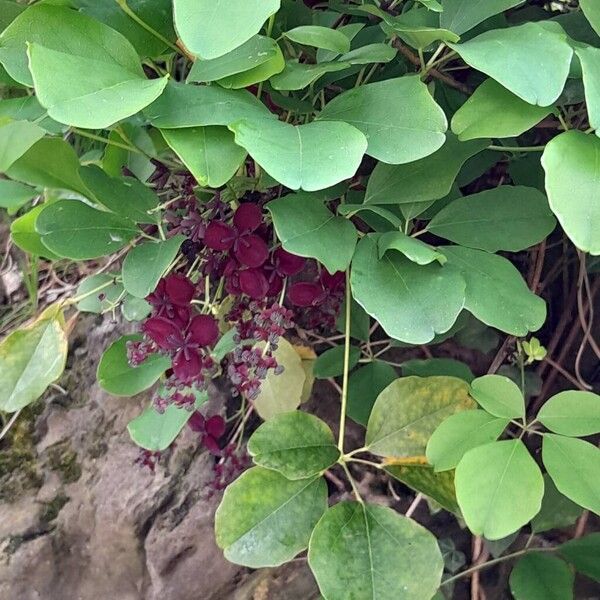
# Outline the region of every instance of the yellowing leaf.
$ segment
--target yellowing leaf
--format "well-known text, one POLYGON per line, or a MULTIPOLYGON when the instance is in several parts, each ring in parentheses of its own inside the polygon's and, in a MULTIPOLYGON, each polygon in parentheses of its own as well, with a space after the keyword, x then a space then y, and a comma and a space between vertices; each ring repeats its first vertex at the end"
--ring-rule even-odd
POLYGON ((254 400, 254 405, 258 413, 264 420, 268 420, 277 414, 294 410, 300 405, 306 376, 300 357, 291 344, 282 337, 278 344, 278 348, 273 354, 279 365, 285 369, 282 373, 276 374, 271 369, 262 384, 258 397, 254 400))
POLYGON ((68 343, 64 328, 64 319, 59 309, 49 307, 41 318, 28 327, 12 332, 0 345, 0 410, 7 412, 16 412, 39 398, 49 385, 60 377, 64 369, 68 348, 68 343))
POLYGON ((425 455, 426 445, 431 435, 444 419, 461 410, 471 408, 476 405, 469 395, 469 387, 466 382, 458 378, 442 376, 434 376, 429 378, 413 377, 399 378, 382 391, 374 405, 367 427, 366 442, 369 451, 377 455, 389 457, 413 457, 425 455))

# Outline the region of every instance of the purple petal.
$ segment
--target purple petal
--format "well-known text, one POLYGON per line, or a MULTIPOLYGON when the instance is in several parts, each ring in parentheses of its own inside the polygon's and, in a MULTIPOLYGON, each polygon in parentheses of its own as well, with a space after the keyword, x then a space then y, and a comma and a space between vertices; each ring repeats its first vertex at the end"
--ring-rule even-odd
POLYGON ((262 211, 258 205, 251 203, 244 203, 237 209, 234 215, 233 220, 234 225, 240 233, 250 232, 254 231, 259 227, 263 220, 262 211))
POLYGON ((192 341, 204 347, 212 346, 217 340, 219 336, 218 322, 211 315, 197 315, 192 320, 188 329, 192 341))
POLYGON ((266 244, 263 239, 253 234, 249 234, 239 238, 235 253, 236 258, 244 265, 253 268, 261 266, 267 260, 269 252, 266 244))
POLYGON ((204 238, 204 243, 210 248, 221 251, 230 249, 233 245, 236 235, 235 230, 230 226, 225 223, 218 221, 212 221, 207 227, 204 238))

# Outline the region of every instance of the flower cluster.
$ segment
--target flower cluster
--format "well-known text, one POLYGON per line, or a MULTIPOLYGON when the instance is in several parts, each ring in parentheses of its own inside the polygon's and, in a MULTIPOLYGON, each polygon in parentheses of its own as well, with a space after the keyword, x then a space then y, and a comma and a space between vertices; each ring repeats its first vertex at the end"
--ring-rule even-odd
POLYGON ((207 419, 199 412, 197 411, 189 418, 188 425, 194 432, 199 434, 201 443, 208 451, 215 455, 221 455, 221 451, 219 445, 219 440, 224 435, 226 428, 226 422, 221 416, 217 415, 211 417, 207 419))

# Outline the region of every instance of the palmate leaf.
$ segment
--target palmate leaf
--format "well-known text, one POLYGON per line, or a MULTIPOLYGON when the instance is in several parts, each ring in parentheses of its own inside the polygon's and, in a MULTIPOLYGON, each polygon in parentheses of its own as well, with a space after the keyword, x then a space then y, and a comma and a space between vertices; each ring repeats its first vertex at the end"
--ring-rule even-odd
POLYGON ((565 85, 569 72, 573 51, 567 40, 565 32, 557 23, 550 21, 531 22, 518 26, 488 31, 462 44, 449 44, 470 66, 485 73, 526 102, 540 106, 549 106, 557 100, 565 85))
POLYGON ((323 478, 317 477, 292 481, 277 472, 260 467, 254 467, 243 474, 227 488, 215 516, 216 543, 224 550, 225 557, 232 562, 254 568, 279 565, 290 560, 307 547, 312 531, 327 507, 327 487, 323 478))
POLYGON ((213 126, 171 129, 163 129, 161 132, 166 142, 179 157, 196 179, 200 185, 217 188, 227 183, 236 172, 246 157, 246 150, 235 144, 233 134, 224 127, 213 126))
POLYGON ((367 235, 359 242, 352 262, 351 281, 353 296, 366 312, 378 320, 385 331, 394 339, 413 344, 429 343, 439 333, 444 333, 452 327, 463 307, 465 299, 465 282, 458 271, 447 269, 436 263, 421 266, 404 257, 398 252, 389 252, 380 260, 376 235, 367 235))
POLYGON ((455 483, 458 502, 468 527, 474 534, 482 535, 491 540, 501 539, 518 530, 536 515, 540 510, 544 489, 542 473, 521 440, 507 440, 498 442, 492 442, 469 450, 463 457, 456 468, 455 483))
POLYGON ((546 176, 546 188, 551 208, 568 236, 579 249, 594 255, 600 255, 600 205, 597 201, 597 183, 600 177, 600 138, 578 131, 568 131, 554 138, 547 144, 542 157, 542 163, 546 176))
POLYGON ((306 479, 322 472, 336 463, 340 456, 333 434, 327 425, 315 416, 299 411, 294 411, 277 415, 267 422, 261 425, 249 439, 248 450, 257 465, 277 471, 290 480, 306 479))
POLYGON ((341 502, 328 510, 318 523, 310 539, 308 561, 322 593, 328 600, 343 600, 353 597, 363 600, 396 600, 401 597, 413 600, 429 600, 439 585, 443 568, 443 560, 435 538, 431 533, 413 521, 384 506, 351 502, 341 502))
POLYGON ((304 125, 295 126, 275 120, 254 120, 244 119, 228 126, 235 133, 235 142, 247 150, 250 155, 275 180, 294 190, 316 191, 330 187, 353 176, 356 172, 367 148, 367 140, 361 132, 350 124, 342 122, 315 122, 304 125))
POLYGON ((426 378, 416 377, 403 377, 393 382, 379 394, 369 418, 366 437, 366 446, 373 454, 389 457, 407 457, 424 456, 429 438, 444 419, 455 413, 475 407, 475 403, 469 396, 469 386, 465 381, 453 377, 435 376, 426 378))
POLYGON ((317 195, 299 193, 289 195, 269 202, 267 207, 272 216, 275 229, 284 249, 293 254, 309 258, 315 258, 321 262, 331 274, 345 270, 351 261, 357 241, 357 232, 352 222, 345 218, 333 215, 317 195))
POLYGON ((574 574, 567 564, 559 558, 542 552, 536 552, 523 557, 517 562, 510 576, 510 588, 515 600, 571 600, 573 596, 574 574))
POLYGON ((397 164, 413 162, 431 154, 437 150, 444 144, 447 121, 442 109, 435 103, 426 86, 416 75, 403 77, 365 85, 341 94, 328 103, 319 116, 318 120, 344 121, 353 125, 364 133, 368 141, 367 153, 385 163, 397 164))
POLYGON ((538 189, 522 186, 501 186, 496 188, 461 198, 454 201, 437 213, 426 228, 436 235, 462 245, 495 253, 500 250, 516 252, 537 244, 548 236, 556 226, 556 222, 548 205, 548 201, 538 189))
POLYGON ((106 127, 139 111, 159 96, 167 82, 166 78, 151 80, 146 79, 137 53, 129 41, 121 34, 100 22, 76 11, 59 6, 37 5, 22 13, 0 36, 0 60, 12 77, 26 85, 35 85, 38 100, 47 109, 49 116, 60 122, 78 127, 99 128, 106 127))
POLYGON ((265 21, 280 9, 281 0, 174 0, 174 20, 177 31, 186 49, 201 59, 214 59, 226 54, 242 45, 259 32, 265 21))
POLYGON ((40 318, 28 327, 14 331, 0 343, 0 410, 9 413, 18 411, 39 398, 48 386, 59 378, 64 369, 67 357, 68 343, 64 327, 64 318, 58 305, 54 305, 45 311, 40 318))

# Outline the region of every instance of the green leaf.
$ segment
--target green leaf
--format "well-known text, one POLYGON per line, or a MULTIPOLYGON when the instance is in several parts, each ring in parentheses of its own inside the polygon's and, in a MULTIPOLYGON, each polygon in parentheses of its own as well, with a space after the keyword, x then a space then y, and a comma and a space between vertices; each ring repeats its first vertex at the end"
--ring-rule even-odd
POLYGON ((45 131, 37 125, 28 121, 11 121, 8 119, 0 118, 0 172, 6 172, 12 164, 22 156, 39 140, 45 135, 45 131))
POLYGON ((282 184, 294 190, 302 188, 307 191, 321 190, 332 186, 355 175, 367 147, 367 140, 361 132, 351 125, 341 122, 314 122, 304 125, 295 126, 275 120, 252 120, 244 119, 228 126, 235 133, 235 142, 246 149, 250 155, 269 175, 282 184))
POLYGON ((451 124, 452 131, 458 135, 459 140, 463 141, 479 138, 508 138, 518 136, 531 128, 552 112, 552 108, 545 108, 529 104, 503 87, 492 79, 488 79, 476 89, 476 90, 454 115, 451 124))
POLYGON ((26 6, 19 4, 10 0, 0 0, 0 32, 4 30, 19 14, 25 10, 26 6))
POLYGON ((101 273, 84 278, 79 285, 76 292, 76 297, 87 296, 77 303, 77 309, 81 312, 86 312, 98 314, 111 309, 119 300, 123 293, 123 285, 119 282, 117 282, 115 274, 101 273))
POLYGON ((285 64, 285 60, 280 48, 276 44, 276 53, 267 61, 249 70, 226 77, 218 81, 219 85, 226 88, 237 89, 247 88, 257 83, 265 81, 284 70, 285 64))
POLYGON ((27 121, 34 122, 48 132, 54 134, 61 134, 66 127, 45 116, 46 112, 35 96, 23 96, 25 97, 12 98, 0 100, 0 117, 7 117, 10 119, 18 121, 27 121))
POLYGON ((585 15, 587 19, 594 29, 600 36, 600 6, 593 0, 580 0, 579 4, 585 15))
POLYGON ((425 464, 393 464, 385 467, 385 471, 396 479, 400 481, 413 490, 426 496, 434 501, 446 510, 460 517, 461 517, 460 510, 457 503, 454 482, 454 471, 435 472, 433 468, 425 464))
MULTIPOLYGON (((154 452, 161 452, 167 449, 175 440, 194 412, 178 407, 174 404, 170 404, 164 412, 160 413, 152 406, 148 407, 136 418, 129 422, 127 427, 132 441, 142 448, 154 452)), ((208 401, 208 394, 204 392, 199 392, 191 388, 185 388, 196 397, 194 409, 197 410, 208 401)), ((169 395, 173 392, 162 387, 158 393, 169 395)))
POLYGON ((387 334, 395 339, 412 344, 423 344, 431 341, 437 333, 444 333, 451 328, 463 307, 465 287, 464 281, 458 272, 435 264, 419 266, 397 253, 387 253, 382 260, 378 259, 377 236, 367 235, 359 242, 352 264, 351 281, 353 296, 366 312, 378 320, 387 334))
POLYGON ((557 23, 550 21, 529 22, 522 25, 488 31, 462 44, 447 44, 455 50, 468 65, 490 76, 503 86, 528 103, 541 106, 549 106, 557 100, 562 92, 569 74, 573 51, 562 28, 557 23))
POLYGON ((396 35, 406 43, 414 48, 422 50, 436 42, 457 42, 461 37, 449 30, 439 27, 437 15, 421 7, 414 8, 398 16, 392 16, 381 10, 368 5, 363 7, 365 11, 380 17, 384 20, 383 29, 390 37, 396 35))
MULTIPOLYGON (((168 78, 149 80, 145 78, 141 65, 130 62, 132 57, 119 61, 110 53, 100 50, 112 43, 112 36, 89 33, 89 49, 82 47, 75 53, 54 50, 35 44, 28 44, 29 64, 37 96, 41 104, 47 109, 48 115, 57 121, 72 126, 94 129, 103 129, 138 112, 151 103, 161 94, 167 84, 168 78), (93 50, 96 54, 96 58, 89 58, 93 50)), ((135 51, 131 46, 130 51, 137 58, 135 51)))
POLYGON ((346 270, 353 256, 357 238, 357 232, 352 222, 345 218, 333 215, 320 198, 307 194, 292 194, 269 202, 267 207, 271 214, 276 233, 285 250, 296 255, 316 259, 323 264, 330 273, 346 270))
POLYGON ((430 94, 427 87, 418 76, 407 76, 365 85, 343 93, 332 100, 319 115, 318 119, 330 121, 345 121, 363 132, 368 140, 367 154, 386 163, 396 164, 412 162, 432 154, 444 144, 447 121, 443 111, 436 103, 430 94))
POLYGON ((579 59, 581 64, 589 122, 592 127, 596 130, 596 135, 600 137, 600 86, 599 82, 600 76, 600 49, 589 46, 584 47, 576 47, 575 52, 579 59))
MULTIPOLYGON (((320 379, 325 379, 342 375, 344 371, 344 358, 345 350, 344 346, 337 346, 320 354, 314 364, 313 371, 315 378, 320 379)), ((352 369, 357 365, 360 358, 361 352, 359 348, 355 346, 350 346, 349 353, 349 368, 352 369)))
POLYGON ((121 305, 121 311, 124 317, 127 321, 134 322, 142 321, 149 317, 152 311, 152 306, 144 299, 134 297, 126 293, 121 305))
POLYGON ((470 450, 465 454, 456 468, 455 481, 458 502, 466 522, 472 533, 482 535, 491 540, 501 539, 516 531, 531 520, 540 510, 544 490, 542 473, 521 440, 507 440, 485 444, 470 450))
POLYGON ((181 235, 176 235, 165 241, 153 242, 146 242, 137 246, 130 251, 124 260, 122 273, 124 289, 134 297, 144 298, 156 289, 158 283, 174 260, 178 253, 182 243, 186 238, 181 235))
POLYGON ((13 215, 35 197, 37 193, 35 189, 23 184, 16 182, 2 179, 0 182, 0 207, 7 209, 9 214, 13 215))
POLYGON ((431 436, 427 445, 426 454, 428 462, 433 465, 436 472, 454 469, 466 453, 470 450, 497 440, 509 423, 509 420, 495 417, 482 410, 466 410, 455 414, 444 420, 431 436))
POLYGON ((174 18, 175 26, 184 45, 191 53, 202 59, 213 59, 224 55, 239 47, 258 33, 267 19, 279 10, 281 0, 174 0, 174 18))
POLYGON ((501 250, 517 252, 539 243, 551 233, 556 224, 545 197, 538 189, 526 187, 505 185, 455 200, 439 212, 428 225, 427 229, 436 235, 468 247, 494 252, 501 250))
POLYGON ((442 0, 443 7, 443 11, 440 15, 440 25, 458 34, 463 34, 490 17, 514 7, 523 4, 524 0, 487 0, 484 2, 474 2, 471 0, 442 0))
POLYGON ((232 328, 221 337, 213 349, 211 355, 216 362, 220 362, 224 359, 226 355, 233 351, 238 345, 236 341, 236 329, 232 328))
POLYGON ((401 363, 402 373, 404 377, 411 376, 427 377, 434 376, 447 376, 456 377, 469 383, 474 379, 474 375, 468 365, 458 360, 446 358, 432 358, 423 360, 415 359, 409 360, 401 363))
POLYGON ((74 200, 60 200, 45 207, 38 217, 36 223, 36 229, 42 236, 42 242, 51 251, 62 257, 78 260, 86 260, 108 255, 122 248, 138 234, 139 230, 132 221, 107 212, 96 210, 81 202, 74 200))
POLYGON ((600 533, 592 533, 584 537, 568 541, 560 546, 560 554, 573 565, 578 571, 595 580, 600 582, 600 564, 597 559, 600 554, 600 533))
POLYGON ((276 42, 272 38, 256 35, 237 48, 222 56, 211 60, 196 60, 193 64, 187 78, 187 82, 210 82, 248 71, 263 64, 276 57, 280 51, 276 42))
POLYGON ((68 343, 64 327, 64 319, 59 307, 55 306, 46 311, 42 317, 29 326, 12 332, 0 344, 0 410, 9 413, 15 412, 34 402, 43 394, 47 387, 61 376, 65 366, 68 349, 68 343))
POLYGON ((275 374, 273 370, 270 370, 261 385, 259 394, 254 401, 254 405, 259 416, 264 420, 268 420, 279 414, 294 410, 300 405, 306 376, 300 357, 291 344, 283 338, 279 338, 277 350, 273 354, 279 366, 283 366, 284 370, 281 374, 275 374))
POLYGON ((228 182, 243 162, 246 156, 246 150, 235 144, 233 134, 224 127, 210 126, 204 127, 173 129, 163 129, 161 132, 165 140, 194 176, 200 185, 217 188, 228 182))
POLYGON ((514 335, 524 336, 531 331, 537 331, 544 323, 546 316, 546 305, 543 299, 535 295, 530 291, 518 270, 506 258, 478 250, 456 246, 446 246, 438 249, 448 258, 448 264, 457 268, 466 281, 466 297, 464 307, 483 323, 514 335))
POLYGON ((376 166, 368 182, 365 199, 365 203, 378 204, 396 204, 426 202, 442 198, 448 194, 463 164, 470 158, 488 146, 488 140, 478 140, 467 142, 459 142, 455 136, 449 134, 445 144, 433 154, 416 162, 404 165, 388 165, 380 163, 376 166))
POLYGON ((351 502, 341 502, 329 509, 317 525, 311 537, 308 556, 309 565, 316 579, 323 596, 330 600, 342 600, 353 598, 364 600, 396 600, 401 597, 413 600, 429 600, 439 586, 443 567, 443 560, 435 537, 428 531, 413 521, 384 506, 351 502))
POLYGON ((92 193, 92 197, 112 212, 137 223, 150 224, 156 224, 159 214, 151 212, 159 205, 159 198, 153 190, 136 179, 129 177, 112 177, 97 166, 91 165, 80 168, 79 173, 86 186, 92 193))
POLYGON ((71 190, 86 195, 90 194, 78 173, 80 163, 72 147, 61 138, 42 138, 34 145, 6 171, 7 175, 12 178, 34 186, 71 190))
POLYGON ((578 439, 552 434, 545 434, 542 449, 542 457, 545 467, 560 492, 578 504, 600 515, 600 450, 591 443, 578 439))
POLYGON ((275 90, 300 90, 309 86, 327 73, 344 70, 352 66, 347 62, 329 62, 314 64, 300 63, 294 60, 287 61, 284 70, 271 78, 270 83, 275 90))
POLYGON ((537 418, 546 428, 555 433, 570 436, 578 437, 592 435, 600 432, 600 396, 586 391, 565 391, 557 394, 547 400, 538 413, 537 418))
POLYGON ((550 206, 567 235, 578 248, 593 255, 600 255, 600 237, 597 233, 600 229, 600 205, 597 201, 597 183, 600 176, 600 141, 596 136, 588 135, 578 131, 568 131, 554 138, 547 144, 542 159, 542 165, 546 174, 546 185, 550 206))
MULTIPOLYGON (((401 218, 388 209, 375 205, 353 204, 340 204, 337 209, 338 214, 350 217, 362 212, 373 213, 376 217, 380 217, 382 219, 376 219, 378 223, 383 219, 389 223, 385 224, 387 228, 386 231, 403 228, 404 226, 401 218)), ((370 223, 368 215, 360 217, 366 222, 370 223)))
POLYGON ((376 360, 358 369, 350 375, 349 379, 347 408, 346 413, 350 418, 366 427, 374 404, 379 394, 393 382, 398 376, 394 368, 385 362, 376 360))
POLYGON ((48 205, 47 202, 36 206, 20 217, 14 220, 11 224, 11 237, 13 241, 18 247, 32 255, 44 257, 50 260, 55 260, 61 258, 50 250, 41 242, 41 236, 36 230, 36 222, 39 215, 48 205))
POLYGON ((510 588, 515 600, 571 600, 573 596, 574 574, 564 561, 554 556, 536 551, 523 557, 517 562, 510 575, 510 588))
POLYGON ((524 418, 525 414, 525 403, 522 392, 516 384, 510 379, 504 376, 492 374, 483 376, 476 379, 471 383, 471 395, 484 410, 497 417, 507 419, 520 418, 524 418))
POLYGON ((348 63, 352 65, 360 65, 376 63, 387 63, 393 60, 397 54, 397 50, 388 44, 382 43, 372 43, 357 48, 339 57, 339 61, 348 63))
MULTIPOLYGON (((0 35, 0 61, 11 78, 24 85, 32 87, 33 83, 28 64, 27 51, 27 43, 43 43, 46 47, 58 50, 65 49, 65 31, 69 32, 69 43, 76 47, 83 41, 83 48, 89 44, 87 27, 91 27, 92 31, 96 31, 97 22, 91 18, 65 7, 41 4, 29 7, 14 20, 0 35)), ((112 41, 117 54, 124 46, 129 46, 129 42, 116 32, 112 32, 112 41)))
POLYGON ((425 378, 415 377, 405 377, 396 380, 381 392, 376 401, 369 419, 366 436, 366 445, 373 454, 390 457, 407 457, 424 456, 428 440, 439 425, 449 416, 457 412, 474 407, 474 403, 468 394, 468 384, 462 380, 452 377, 437 376, 425 378))
POLYGON ((116 396, 133 396, 152 387, 165 371, 170 368, 171 362, 169 358, 156 354, 152 354, 137 367, 131 367, 128 362, 127 353, 127 343, 131 341, 138 341, 142 338, 136 334, 122 337, 111 345, 104 353, 98 365, 97 374, 98 383, 106 391, 116 396))
POLYGON ((255 467, 243 473, 233 484, 228 486, 215 516, 215 530, 217 545, 224 550, 225 557, 231 562, 254 568, 280 565, 290 560, 307 547, 314 527, 327 508, 327 486, 321 477, 294 481, 289 480, 279 473, 260 467, 255 467))
POLYGON ((340 54, 350 52, 350 40, 343 32, 326 27, 310 25, 306 25, 297 27, 284 33, 285 38, 297 43, 327 50, 340 54))
MULTIPOLYGON (((156 57, 162 54, 167 48, 166 44, 127 15, 115 0, 111 2, 93 0, 75 0, 74 5, 81 12, 102 22, 119 32, 131 42, 140 56, 156 57)), ((144 22, 169 41, 174 42, 176 38, 172 22, 172 0, 127 0, 128 7, 144 22)))
POLYGON ((277 471, 290 480, 305 479, 321 473, 336 463, 340 456, 340 452, 337 447, 332 432, 326 423, 314 416, 300 411, 278 414, 269 421, 261 425, 248 440, 248 451, 257 465, 277 471))
POLYGON ((182 128, 217 125, 227 126, 231 123, 244 118, 258 118, 263 119, 275 116, 253 95, 245 90, 228 90, 216 85, 195 85, 170 82, 161 96, 143 111, 153 126, 161 129, 182 128))
POLYGON ((164 413, 157 412, 153 407, 149 407, 136 418, 129 422, 127 428, 133 442, 145 449, 154 452, 160 452, 167 449, 177 437, 193 413, 173 404, 167 407, 164 413))
POLYGON ((443 265, 446 261, 445 257, 439 253, 432 247, 415 238, 408 236, 399 230, 382 234, 378 241, 379 258, 383 259, 386 253, 391 250, 395 250, 399 252, 411 261, 419 265, 426 265, 436 261, 443 265))
POLYGON ((532 532, 539 533, 554 529, 564 528, 574 524, 584 510, 558 491, 550 476, 546 473, 544 476, 544 495, 540 512, 531 521, 532 532))

